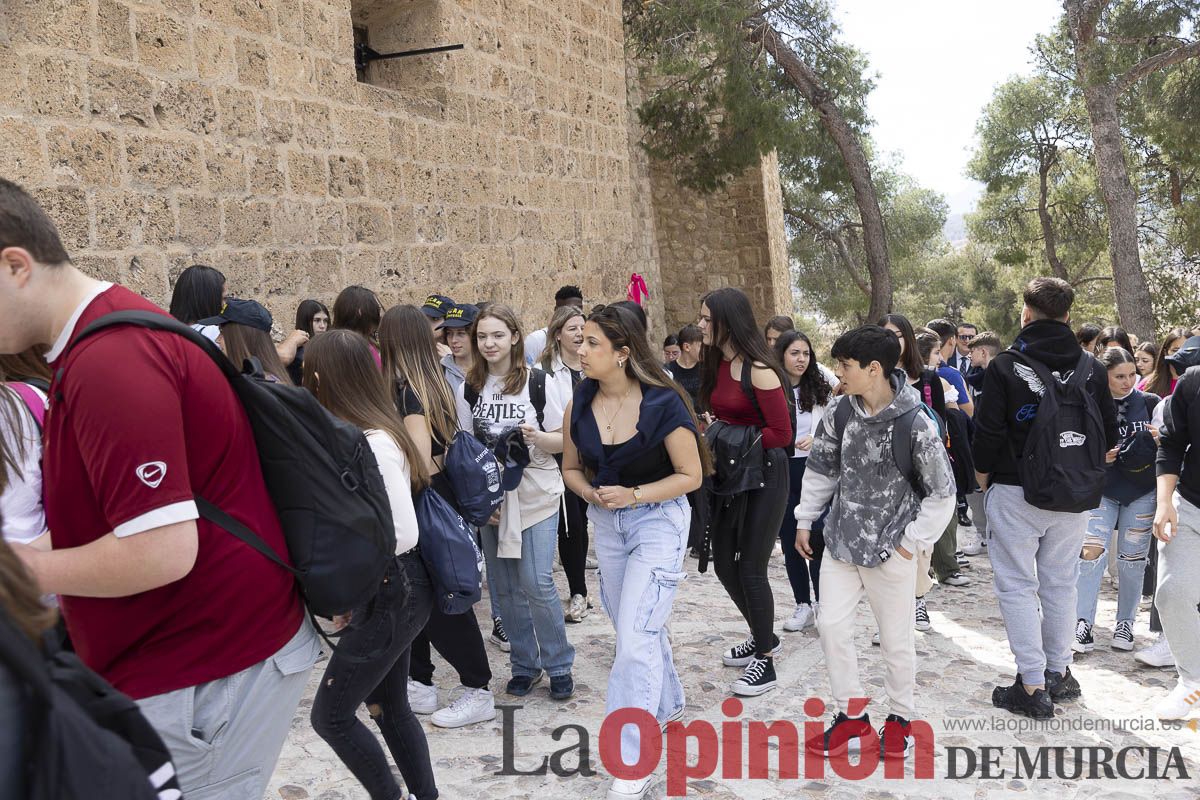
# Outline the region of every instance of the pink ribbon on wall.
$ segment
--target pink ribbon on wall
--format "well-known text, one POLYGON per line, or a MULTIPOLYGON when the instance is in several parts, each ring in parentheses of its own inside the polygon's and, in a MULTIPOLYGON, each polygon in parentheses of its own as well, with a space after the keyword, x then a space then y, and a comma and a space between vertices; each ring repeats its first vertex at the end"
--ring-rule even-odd
POLYGON ((643 297, 648 297, 650 293, 643 277, 637 273, 632 273, 627 288, 627 299, 641 305, 643 297))

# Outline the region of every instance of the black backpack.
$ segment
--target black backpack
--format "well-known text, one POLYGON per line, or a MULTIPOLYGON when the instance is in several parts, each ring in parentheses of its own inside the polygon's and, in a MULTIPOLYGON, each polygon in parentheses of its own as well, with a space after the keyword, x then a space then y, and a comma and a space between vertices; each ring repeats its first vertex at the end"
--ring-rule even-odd
MULTIPOLYGON (((921 403, 896 417, 893 423, 891 442, 892 458, 899 472, 904 476, 919 499, 923 500, 926 495, 914 465, 912 453, 912 433, 916 418, 923 413, 936 427, 940 424, 937 415, 929 405, 921 403)), ((850 398, 846 396, 837 400, 834 412, 835 436, 840 445, 843 439, 846 426, 853 413, 850 398)))
POLYGON ((18 686, 27 687, 26 725, 7 716, 3 724, 18 726, 26 750, 26 800, 177 800, 182 797, 168 748, 135 703, 82 664, 74 654, 60 651, 47 658, 0 612, 0 665, 6 666, 18 686))
POLYGON ((327 412, 307 389, 265 380, 258 363, 247 361, 248 371, 242 374, 209 339, 171 317, 149 311, 118 311, 94 321, 74 340, 72 347, 101 330, 126 325, 171 332, 194 343, 208 354, 229 380, 250 421, 266 486, 281 523, 293 567, 289 567, 256 533, 202 497, 195 498, 200 516, 219 526, 296 576, 310 611, 324 618, 346 613, 366 604, 376 593, 396 549, 395 530, 387 494, 375 457, 361 429, 327 412))
POLYGON ((1037 508, 1049 511, 1077 513, 1094 509, 1099 505, 1106 481, 1106 436, 1098 404, 1087 389, 1087 382, 1091 374, 1093 357, 1084 351, 1074 371, 1065 383, 1057 379, 1045 365, 1016 351, 1009 350, 1017 368, 1023 365, 1034 372, 1044 388, 1022 454, 1013 454, 1025 501, 1037 508))
MULTIPOLYGON (((538 427, 544 432, 544 413, 547 400, 546 387, 548 374, 542 369, 531 367, 528 378, 530 402, 535 411, 538 427)), ((464 384, 464 398, 470 408, 473 410, 479 398, 478 392, 468 382, 464 384)))

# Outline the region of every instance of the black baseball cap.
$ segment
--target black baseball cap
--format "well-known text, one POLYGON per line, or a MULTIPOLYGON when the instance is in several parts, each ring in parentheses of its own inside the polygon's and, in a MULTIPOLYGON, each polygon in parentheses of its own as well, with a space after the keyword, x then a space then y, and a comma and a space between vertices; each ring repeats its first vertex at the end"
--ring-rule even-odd
POLYGON ((1187 339, 1176 353, 1165 358, 1165 362, 1174 368, 1177 374, 1181 376, 1192 366, 1200 365, 1200 336, 1194 336, 1187 339))
POLYGON ((475 305, 469 304, 454 304, 446 310, 444 321, 437 327, 442 328, 462 328, 469 327, 475 320, 478 315, 479 311, 475 305))
POLYGON ((425 300, 420 310, 427 316, 433 318, 445 317, 447 312, 454 304, 453 300, 445 296, 435 294, 431 294, 425 300))
POLYGON ((211 325, 220 326, 226 323, 235 323, 258 329, 270 333, 272 326, 272 317, 268 310, 256 301, 231 298, 227 298, 223 308, 219 315, 198 321, 198 325, 211 325))

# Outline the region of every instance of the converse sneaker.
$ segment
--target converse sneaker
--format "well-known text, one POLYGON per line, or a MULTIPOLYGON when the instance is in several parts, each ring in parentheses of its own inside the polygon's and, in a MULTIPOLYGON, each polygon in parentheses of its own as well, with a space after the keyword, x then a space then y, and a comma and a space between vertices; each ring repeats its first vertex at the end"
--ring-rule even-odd
POLYGON ((1092 634, 1092 626, 1084 619, 1078 619, 1077 622, 1074 641, 1070 648, 1076 653, 1087 653, 1094 651, 1094 642, 1092 634))
POLYGON ((614 779, 607 794, 607 800, 642 800, 646 793, 652 780, 652 775, 636 780, 614 779))
POLYGON ((913 747, 913 742, 911 734, 911 722, 895 714, 889 714, 886 718, 883 726, 878 731, 880 755, 885 759, 906 757, 913 747))
POLYGON ((1068 666, 1062 674, 1048 670, 1045 671, 1046 689, 1054 703, 1058 703, 1079 698, 1082 694, 1080 685, 1071 672, 1068 666))
POLYGON ((1044 689, 1037 689, 1031 695, 1026 689, 1019 675, 1012 686, 1007 687, 995 686, 991 699, 994 706, 1018 714, 1037 719, 1049 719, 1054 717, 1054 706, 1050 694, 1044 689))
POLYGON ((1134 646, 1133 621, 1129 620, 1118 620, 1114 629, 1111 645, 1112 648, 1123 651, 1131 651, 1134 646))
POLYGON ((814 625, 815 621, 815 613, 812 605, 806 603, 802 603, 797 605, 796 609, 791 618, 784 622, 783 626, 784 630, 793 632, 803 630, 814 625))
POLYGON ((947 585, 958 587, 964 586, 970 584, 970 579, 962 575, 961 572, 954 572, 949 576, 940 580, 940 583, 947 585))
POLYGON ((1195 713, 1200 712, 1200 685, 1185 684, 1181 680, 1170 693, 1157 704, 1154 709, 1154 714, 1158 719, 1167 720, 1183 720, 1195 713))
POLYGON ((1166 637, 1160 632, 1154 644, 1135 653, 1134 658, 1140 663, 1152 667, 1174 667, 1176 663, 1166 637))
MULTIPOLYGON (((755 657, 757 649, 755 641, 752 637, 723 653, 722 659, 725 666, 743 667, 749 665, 755 657)), ((774 639, 774 645, 767 655, 772 657, 780 653, 782 649, 782 644, 777 636, 774 639)))
POLYGON ((495 719, 496 713, 493 694, 488 688, 471 689, 464 687, 463 693, 450 705, 435 712, 430 721, 435 726, 443 728, 457 728, 495 719))
POLYGON ((588 616, 588 608, 587 599, 582 595, 576 594, 571 596, 569 603, 568 609, 565 615, 565 621, 569 623, 578 623, 588 616))
POLYGON ((511 649, 511 645, 505 631, 501 617, 493 617, 493 630, 489 638, 491 642, 497 645, 502 652, 509 652, 511 649))
POLYGON ((664 733, 669 723, 681 720, 684 717, 685 707, 681 706, 660 722, 660 728, 664 733))
POLYGON ((751 697, 763 694, 777 687, 777 680, 772 658, 754 658, 746 668, 742 676, 732 683, 731 690, 733 694, 751 697))
POLYGON ((960 568, 970 568, 970 561, 962 550, 957 550, 955 556, 957 563, 960 568))
POLYGON ((407 692, 409 704, 414 713, 424 715, 432 714, 438 710, 438 691, 436 686, 423 684, 410 678, 407 683, 407 692))
POLYGON ((919 631, 927 631, 931 629, 931 623, 924 598, 917 598, 915 602, 915 629, 919 631))
POLYGON ((824 732, 808 739, 805 744, 805 749, 810 753, 827 757, 848 752, 856 753, 861 750, 861 738, 872 732, 868 714, 855 718, 849 718, 844 712, 838 712, 831 724, 824 732))

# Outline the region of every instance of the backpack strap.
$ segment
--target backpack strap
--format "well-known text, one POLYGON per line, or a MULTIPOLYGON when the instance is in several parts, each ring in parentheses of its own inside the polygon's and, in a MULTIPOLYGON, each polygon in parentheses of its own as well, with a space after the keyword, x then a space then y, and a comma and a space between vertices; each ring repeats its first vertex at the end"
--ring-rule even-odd
POLYGON ((544 424, 545 408, 547 400, 546 386, 547 380, 547 372, 535 367, 530 370, 529 383, 529 394, 531 404, 534 408, 539 429, 545 431, 544 424))
POLYGON ((915 420, 919 414, 923 413, 923 409, 919 406, 911 409, 897 417, 893 423, 892 438, 891 442, 893 459, 899 472, 906 478, 918 498, 922 498, 922 492, 914 466, 912 454, 912 437, 915 420))
MULTIPOLYGON (((742 392, 748 399, 762 422, 762 428, 766 428, 768 423, 759 403, 752 382, 752 376, 753 362, 743 358, 742 374, 739 381, 742 392)), ((795 395, 794 389, 789 383, 785 382, 782 387, 789 413, 792 445, 784 448, 790 457, 793 453, 796 436, 796 418, 795 395)))
POLYGON ((23 400, 34 420, 39 431, 43 431, 46 412, 46 405, 44 400, 32 386, 24 382, 14 381, 6 385, 23 400))
POLYGON ((835 436, 840 445, 843 438, 846 427, 853 412, 848 395, 839 398, 835 407, 834 418, 835 436))

